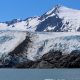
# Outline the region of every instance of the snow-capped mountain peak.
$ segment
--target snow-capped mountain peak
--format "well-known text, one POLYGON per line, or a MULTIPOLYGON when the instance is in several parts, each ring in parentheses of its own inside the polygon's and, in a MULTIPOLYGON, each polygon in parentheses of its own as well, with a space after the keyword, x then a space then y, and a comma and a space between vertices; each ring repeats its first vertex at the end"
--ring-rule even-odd
POLYGON ((40 31, 49 31, 58 32, 56 31, 61 32, 73 32, 80 31, 80 10, 77 10, 63 6, 61 6, 57 5, 57 6, 53 8, 41 16, 42 21, 43 20, 38 26, 36 32, 37 30, 40 31), (42 27, 43 25, 43 29, 42 27))
POLYGON ((55 14, 66 12, 78 12, 76 13, 80 12, 80 11, 75 9, 69 8, 61 5, 57 5, 54 7, 46 13, 46 15, 55 14))
POLYGON ((64 7, 63 6, 57 5, 56 6, 47 12, 46 14, 49 15, 53 13, 58 13, 60 8, 64 7))
POLYGON ((0 30, 13 30, 26 31, 30 31, 34 32, 35 31, 40 31, 38 32, 43 31, 47 31, 51 32, 49 31, 54 32, 75 32, 80 31, 80 10, 78 10, 70 8, 63 6, 58 5, 56 6, 42 15, 41 16, 33 17, 28 18, 24 20, 18 19, 14 19, 11 21, 7 21, 4 23, 0 23, 0 30))

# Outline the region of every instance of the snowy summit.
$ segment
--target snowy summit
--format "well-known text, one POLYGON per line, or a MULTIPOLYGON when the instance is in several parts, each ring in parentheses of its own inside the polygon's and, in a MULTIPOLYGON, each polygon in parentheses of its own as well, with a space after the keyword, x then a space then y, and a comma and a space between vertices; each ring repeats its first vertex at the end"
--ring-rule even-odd
POLYGON ((80 31, 80 10, 77 10, 69 8, 62 6, 56 5, 58 6, 56 6, 47 12, 40 16, 35 17, 31 17, 24 20, 16 19, 15 19, 11 21, 7 21, 4 23, 0 23, 0 30, 12 30, 27 31, 33 31, 31 32, 37 31, 42 32, 40 31, 45 31, 60 32, 73 32, 80 31))

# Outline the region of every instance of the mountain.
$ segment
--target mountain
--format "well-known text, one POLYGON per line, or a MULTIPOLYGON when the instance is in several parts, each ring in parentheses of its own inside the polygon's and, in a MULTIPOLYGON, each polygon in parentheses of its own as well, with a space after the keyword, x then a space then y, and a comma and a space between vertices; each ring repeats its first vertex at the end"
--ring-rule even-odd
POLYGON ((31 17, 24 20, 16 19, 11 20, 13 21, 7 21, 3 23, 0 23, 0 30, 6 29, 4 30, 13 30, 26 31, 30 31, 32 32, 37 31, 42 32, 40 31, 45 31, 50 32, 48 31, 53 32, 73 32, 80 31, 80 10, 77 10, 69 8, 62 6, 56 5, 58 6, 56 6, 47 12, 40 16, 36 17, 31 17))
POLYGON ((37 30, 35 31, 46 31, 61 32, 74 32, 79 31, 80 25, 80 20, 79 22, 80 18, 79 15, 80 17, 80 10, 76 10, 62 6, 56 6, 56 7, 52 9, 40 17, 45 20, 43 21, 37 26, 37 30))
MULTIPOLYGON (((64 60, 66 62, 65 64, 66 66, 63 65, 63 67, 67 67, 68 64, 66 63, 68 62, 70 66, 73 62, 73 61, 75 62, 73 67, 75 67, 77 63, 78 61, 79 63, 80 57, 80 33, 78 32, 75 33, 71 32, 52 32, 54 33, 50 32, 30 32, 14 31, 1 31, 0 34, 0 67, 21 67, 19 66, 23 65, 22 68, 24 68, 24 66, 30 68, 29 64, 30 65, 36 64, 36 65, 35 69, 38 65, 45 65, 45 61, 47 61, 46 64, 49 64, 45 67, 53 66, 60 67, 62 66, 58 64, 64 64, 64 60), (56 66, 56 61, 57 63, 58 66, 56 66), (74 61, 77 59, 77 62, 74 61), (54 63, 55 60, 55 65, 54 63), (52 62, 49 62, 50 61, 52 62)), ((44 68, 44 67, 45 66, 41 67, 44 68)), ((79 67, 80 67, 80 66, 76 66, 79 67)))
POLYGON ((67 67, 80 67, 79 63, 80 63, 80 27, 80 11, 78 10, 71 9, 66 7, 57 5, 52 9, 40 16, 27 18, 24 20, 18 19, 14 19, 11 21, 7 21, 3 23, 0 23, 0 67, 8 67, 25 68, 44 68, 67 67))

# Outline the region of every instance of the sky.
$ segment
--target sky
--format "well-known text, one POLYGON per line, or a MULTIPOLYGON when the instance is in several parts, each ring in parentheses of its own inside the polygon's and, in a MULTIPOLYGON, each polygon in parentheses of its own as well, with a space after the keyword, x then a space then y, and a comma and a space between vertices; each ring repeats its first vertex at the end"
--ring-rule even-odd
POLYGON ((38 16, 39 16, 46 12, 50 9, 54 7, 54 6, 58 4, 61 5, 72 8, 77 9, 79 9, 80 11, 80 0, 0 0, 0 22, 8 21, 14 19, 26 19, 27 17, 38 16))

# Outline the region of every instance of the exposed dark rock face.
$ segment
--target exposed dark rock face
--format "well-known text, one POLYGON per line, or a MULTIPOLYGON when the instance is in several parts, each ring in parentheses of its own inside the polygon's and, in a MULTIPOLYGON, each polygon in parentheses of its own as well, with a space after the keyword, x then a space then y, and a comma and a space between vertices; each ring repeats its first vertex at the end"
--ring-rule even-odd
POLYGON ((28 61, 26 62, 20 63, 15 65, 14 67, 19 68, 31 68, 32 66, 33 64, 34 66, 34 62, 32 61, 28 61))
POLYGON ((46 20, 40 23, 37 27, 36 31, 42 31, 48 27, 46 26, 51 26, 52 27, 57 26, 53 29, 55 30, 51 30, 55 32, 61 31, 61 28, 63 24, 62 21, 63 20, 59 18, 58 15, 55 15, 55 16, 47 18, 46 20))
POLYGON ((45 69, 58 68, 80 68, 80 54, 76 55, 71 53, 72 54, 69 54, 63 55, 62 52, 58 51, 50 51, 50 52, 44 55, 43 55, 41 59, 36 61, 29 61, 29 60, 25 62, 17 64, 14 66, 11 67, 18 68, 32 68, 45 69))
POLYGON ((3 65, 7 67, 12 67, 16 65, 17 64, 27 61, 27 55, 26 57, 28 46, 29 46, 29 42, 31 42, 29 36, 26 36, 26 39, 18 46, 11 52, 7 55, 9 56, 4 56, 7 58, 2 57, 1 61, 2 65, 3 67, 3 65))
POLYGON ((6 21, 5 23, 9 25, 7 26, 9 26, 18 22, 21 22, 23 20, 14 19, 10 21, 6 21))
MULTIPOLYGON (((40 59, 36 61, 31 61, 27 59, 27 52, 29 45, 30 41, 31 42, 29 34, 30 35, 31 34, 27 33, 28 35, 27 35, 25 40, 17 47, 13 50, 15 51, 10 52, 8 56, 6 56, 6 58, 1 59, 0 62, 0 68, 37 68, 41 69, 56 68, 80 68, 80 50, 75 50, 73 51, 69 54, 65 54, 65 55, 60 51, 56 51, 52 50, 42 56, 41 59, 40 59)), ((40 49, 39 47, 39 53, 41 51, 43 47, 41 47, 40 49)))
POLYGON ((61 6, 60 5, 56 5, 54 10, 50 13, 49 14, 45 13, 38 19, 41 20, 42 20, 53 14, 59 13, 59 9, 61 6))
POLYGON ((15 54, 18 55, 19 54, 20 56, 20 52, 22 55, 22 53, 27 52, 28 46, 29 41, 30 42, 29 36, 26 36, 26 39, 17 47, 16 47, 14 51, 9 54, 11 55, 15 54))

